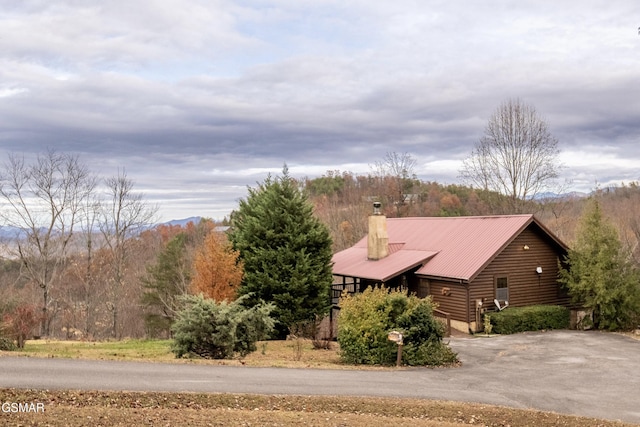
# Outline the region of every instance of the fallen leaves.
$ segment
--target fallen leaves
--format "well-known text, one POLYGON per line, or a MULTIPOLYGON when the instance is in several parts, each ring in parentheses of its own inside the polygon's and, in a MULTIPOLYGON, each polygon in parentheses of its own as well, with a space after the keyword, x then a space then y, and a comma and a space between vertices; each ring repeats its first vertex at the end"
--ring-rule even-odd
POLYGON ((125 426, 142 425, 159 426, 180 425, 225 426, 344 426, 355 427, 396 426, 427 427, 440 426, 455 427, 465 425, 510 427, 530 425, 579 427, 586 426, 621 427, 625 424, 538 411, 522 410, 484 405, 409 399, 320 396, 299 396, 226 394, 116 392, 0 389, 0 402, 41 402, 45 404, 45 413, 33 414, 0 414, 0 424, 52 426, 81 426, 89 424, 99 426, 125 426))

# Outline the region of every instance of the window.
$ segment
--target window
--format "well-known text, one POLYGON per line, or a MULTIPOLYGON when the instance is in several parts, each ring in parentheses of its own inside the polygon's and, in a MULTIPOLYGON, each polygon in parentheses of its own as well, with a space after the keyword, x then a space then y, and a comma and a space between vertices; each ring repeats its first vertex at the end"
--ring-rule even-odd
POLYGON ((508 278, 506 277, 499 277, 497 278, 496 279, 496 299, 500 301, 508 301, 509 297, 508 286, 508 278))

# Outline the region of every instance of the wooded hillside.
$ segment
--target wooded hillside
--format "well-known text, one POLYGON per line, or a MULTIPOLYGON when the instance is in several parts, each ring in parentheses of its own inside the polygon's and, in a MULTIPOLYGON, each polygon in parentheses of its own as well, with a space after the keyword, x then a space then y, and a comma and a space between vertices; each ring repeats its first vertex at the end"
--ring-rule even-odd
MULTIPOLYGON (((334 251, 345 249, 366 235, 366 218, 372 211, 372 202, 379 201, 383 204, 383 213, 389 217, 430 216, 453 216, 509 214, 508 201, 504 196, 496 193, 481 191, 462 185, 446 184, 392 176, 358 175, 347 172, 331 171, 318 178, 301 180, 301 184, 309 193, 319 218, 330 227, 334 243, 334 251)), ((640 253, 638 246, 640 239, 640 184, 635 182, 627 185, 594 190, 590 196, 599 198, 604 214, 616 225, 623 244, 633 252, 635 260, 640 263, 640 253)), ((526 212, 534 214, 554 233, 569 246, 574 239, 576 226, 589 196, 572 194, 527 201, 526 212)))
MULTIPOLYGON (((61 265, 63 269, 51 288, 50 320, 52 337, 70 339, 104 339, 112 337, 142 337, 156 334, 145 321, 150 312, 142 297, 149 291, 149 267, 156 268, 160 255, 177 235, 185 233, 184 255, 180 262, 185 281, 182 288, 188 289, 188 278, 193 276, 193 261, 199 247, 213 228, 211 221, 199 225, 193 224, 185 226, 161 226, 146 230, 130 239, 127 245, 129 249, 120 284, 116 284, 111 273, 112 253, 98 240, 93 241, 95 248, 89 259, 82 245, 77 245, 80 249, 68 256, 61 265), (117 328, 114 332, 113 311, 115 303, 120 307, 117 328), (118 285, 117 300, 112 291, 118 285)), ((414 178, 372 174, 358 175, 347 172, 331 171, 320 177, 298 180, 300 188, 307 191, 318 218, 328 226, 332 235, 334 252, 351 246, 366 234, 367 217, 371 214, 373 201, 380 201, 387 217, 509 214, 507 201, 499 194, 480 191, 465 186, 424 181, 414 178)), ((640 184, 633 184, 593 191, 592 197, 597 197, 603 212, 617 228, 623 245, 632 251, 634 263, 640 264, 640 217, 640 184)), ((527 202, 527 211, 534 214, 553 232, 569 246, 574 240, 576 226, 586 203, 586 197, 564 196, 527 202)), ((17 259, 5 258, 0 261, 0 315, 4 315, 21 306, 28 306, 38 310, 41 290, 22 273, 23 267, 17 259)), ((35 325, 32 333, 37 334, 35 325)))

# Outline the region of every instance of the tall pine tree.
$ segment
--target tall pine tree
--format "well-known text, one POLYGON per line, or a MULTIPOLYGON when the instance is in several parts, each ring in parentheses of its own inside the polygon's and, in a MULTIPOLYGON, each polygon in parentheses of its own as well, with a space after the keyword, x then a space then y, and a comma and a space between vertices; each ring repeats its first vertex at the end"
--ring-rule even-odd
POLYGON ((240 202, 239 209, 232 215, 232 224, 229 236, 244 265, 245 274, 239 291, 239 295, 249 295, 248 304, 256 304, 260 300, 274 303, 276 307, 272 315, 276 322, 276 331, 280 339, 293 327, 327 313, 330 306, 332 244, 328 228, 313 216, 313 207, 294 179, 290 177, 285 164, 282 176, 274 178, 270 176, 256 188, 250 188, 248 197, 240 202))
POLYGON ((593 312, 593 320, 595 328, 612 330, 634 326, 633 322, 638 320, 640 307, 640 288, 638 271, 629 254, 622 246, 615 227, 603 217, 598 201, 594 199, 590 203, 582 217, 578 228, 576 240, 566 259, 567 269, 561 268, 559 281, 565 285, 574 302, 580 304, 593 312))

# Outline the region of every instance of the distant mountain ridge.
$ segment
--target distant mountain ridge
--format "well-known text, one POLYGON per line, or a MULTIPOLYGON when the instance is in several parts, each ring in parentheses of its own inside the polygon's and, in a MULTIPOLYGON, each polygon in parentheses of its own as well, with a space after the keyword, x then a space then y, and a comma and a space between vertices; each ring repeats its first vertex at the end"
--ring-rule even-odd
POLYGON ((3 239, 8 239, 18 237, 22 237, 26 236, 26 232, 23 230, 17 227, 11 226, 0 226, 0 238, 3 239))
POLYGON ((533 198, 535 200, 548 200, 568 198, 583 198, 588 197, 592 194, 590 193, 575 191, 571 191, 573 192, 561 193, 562 194, 551 192, 545 192, 536 194, 533 198))
POLYGON ((187 225, 187 224, 191 222, 195 225, 199 223, 203 218, 204 217, 196 216, 192 216, 194 217, 190 217, 182 219, 176 219, 172 220, 159 224, 160 225, 180 226, 183 227, 187 225))
MULTIPOLYGON (((27 234, 25 230, 14 226, 4 226, 0 225, 0 239, 12 239, 17 237, 21 238, 26 236, 27 234)), ((153 228, 159 225, 179 226, 184 227, 189 223, 192 222, 196 225, 204 218, 199 216, 192 217, 181 219, 176 219, 161 223, 152 225, 151 225, 145 229, 153 228)))

